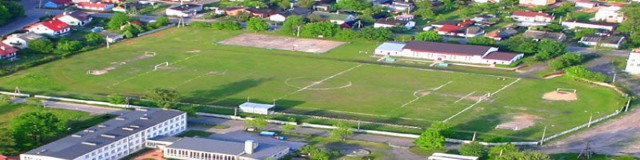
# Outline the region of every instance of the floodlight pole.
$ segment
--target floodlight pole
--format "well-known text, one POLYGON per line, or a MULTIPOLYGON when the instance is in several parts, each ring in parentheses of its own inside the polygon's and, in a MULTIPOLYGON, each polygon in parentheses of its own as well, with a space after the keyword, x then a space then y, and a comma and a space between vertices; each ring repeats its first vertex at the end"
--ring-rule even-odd
POLYGON ((591 113, 590 116, 588 124, 588 127, 589 129, 592 123, 593 113, 591 113))
POLYGON ((631 98, 628 98, 628 101, 626 105, 624 113, 625 112, 627 112, 630 105, 631 98))
POLYGON ((300 31, 301 27, 299 24, 297 27, 297 31, 296 36, 299 37, 300 35, 300 31))

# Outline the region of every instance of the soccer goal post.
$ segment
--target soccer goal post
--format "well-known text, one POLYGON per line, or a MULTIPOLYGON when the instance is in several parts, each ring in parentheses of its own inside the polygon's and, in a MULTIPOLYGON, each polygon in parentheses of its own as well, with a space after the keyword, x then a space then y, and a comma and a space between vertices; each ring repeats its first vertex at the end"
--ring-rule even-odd
POLYGON ((154 71, 158 70, 160 67, 168 67, 169 66, 169 62, 164 62, 159 64, 158 64, 154 66, 154 71))
POLYGON ((156 56, 157 54, 158 53, 154 52, 145 51, 145 56, 156 56))
POLYGON ((556 91, 559 92, 575 93, 578 91, 576 89, 562 88, 557 88, 556 91))

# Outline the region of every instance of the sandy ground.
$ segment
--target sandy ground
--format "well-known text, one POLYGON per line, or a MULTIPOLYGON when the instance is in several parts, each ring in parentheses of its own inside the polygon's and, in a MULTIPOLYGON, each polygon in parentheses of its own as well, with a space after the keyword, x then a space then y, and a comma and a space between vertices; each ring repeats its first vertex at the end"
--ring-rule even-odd
POLYGON ((515 130, 521 130, 532 126, 535 125, 536 120, 541 119, 543 119, 540 117, 535 115, 523 113, 519 113, 515 115, 514 115, 511 121, 498 125, 496 128, 500 129, 515 130))
POLYGON ((343 42, 313 39, 299 38, 284 37, 255 34, 243 34, 219 42, 220 44, 233 45, 245 46, 261 48, 274 49, 296 51, 308 52, 313 53, 322 53, 326 52, 345 43, 343 42))
POLYGON ((636 157, 640 157, 640 124, 640 109, 635 109, 618 118, 613 119, 584 131, 572 135, 568 137, 548 144, 542 147, 540 151, 547 153, 565 153, 567 152, 578 153, 585 147, 587 142, 589 142, 592 149, 595 153, 615 155, 631 155, 636 157))
POLYGON ((551 91, 553 92, 548 92, 544 94, 542 98, 546 100, 557 101, 571 101, 578 100, 577 94, 575 93, 569 92, 555 91, 551 91))

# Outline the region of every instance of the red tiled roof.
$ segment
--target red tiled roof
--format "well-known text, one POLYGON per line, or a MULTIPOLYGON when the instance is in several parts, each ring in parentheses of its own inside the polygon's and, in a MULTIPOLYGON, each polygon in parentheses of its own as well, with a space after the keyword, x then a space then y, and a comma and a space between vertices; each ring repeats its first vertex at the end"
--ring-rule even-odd
POLYGON ((27 31, 28 30, 33 27, 40 25, 42 25, 56 32, 59 31, 70 28, 71 27, 67 24, 61 21, 57 20, 49 20, 51 21, 41 22, 37 23, 32 25, 28 27, 27 26, 27 31))
POLYGON ((100 3, 86 2, 79 2, 81 3, 77 3, 77 6, 85 7, 98 8, 104 8, 109 4, 104 3, 100 3))
POLYGON ((445 24, 444 26, 443 24, 443 27, 437 29, 437 31, 442 32, 448 32, 446 33, 456 32, 460 31, 461 27, 454 25, 445 24))
POLYGON ((3 43, 0 43, 0 55, 3 56, 16 52, 17 52, 17 49, 14 48, 10 46, 3 43))
POLYGON ((540 16, 547 17, 551 18, 552 16, 546 13, 542 12, 523 11, 515 11, 511 14, 514 16, 518 16, 533 17, 540 16))
POLYGON ((471 25, 475 22, 472 20, 465 20, 463 21, 459 23, 458 22, 458 26, 464 27, 467 26, 471 25))

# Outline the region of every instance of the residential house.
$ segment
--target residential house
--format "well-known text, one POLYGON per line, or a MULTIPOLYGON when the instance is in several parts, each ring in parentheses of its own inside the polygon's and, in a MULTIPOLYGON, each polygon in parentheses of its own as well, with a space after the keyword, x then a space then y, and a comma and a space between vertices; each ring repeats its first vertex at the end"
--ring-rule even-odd
POLYGON ((32 32, 29 32, 25 33, 18 33, 12 34, 8 36, 3 40, 2 39, 2 43, 16 47, 20 49, 28 48, 28 42, 32 40, 46 39, 47 38, 43 36, 32 32))
POLYGON ((587 28, 596 29, 601 29, 610 31, 614 31, 618 25, 618 24, 613 23, 601 22, 597 22, 579 21, 564 21, 566 22, 562 22, 561 25, 569 29, 583 29, 587 28))
POLYGON ((464 37, 474 37, 482 34, 485 32, 479 27, 474 25, 475 22, 471 20, 466 20, 462 21, 442 21, 434 24, 433 27, 435 27, 438 34, 443 35, 457 36, 464 37))
POLYGON ((514 11, 511 16, 513 19, 519 22, 518 26, 522 26, 526 27, 533 26, 544 26, 548 24, 554 20, 554 16, 551 15, 547 13, 542 12, 522 11, 514 11))
POLYGON ((52 1, 50 1, 46 2, 43 6, 45 8, 60 8, 65 6, 62 4, 58 4, 52 1))
POLYGON ((313 10, 318 11, 322 11, 326 12, 330 11, 330 8, 332 4, 326 3, 316 3, 315 5, 314 3, 313 10))
POLYGON ((415 16, 411 14, 405 14, 407 13, 403 14, 393 17, 397 20, 406 21, 410 21, 414 19, 415 17, 415 16))
POLYGON ((244 13, 248 12, 246 10, 246 8, 242 7, 231 7, 223 9, 224 10, 224 14, 228 15, 229 16, 235 16, 239 15, 239 14, 244 12, 244 13))
POLYGON ((620 36, 605 36, 594 34, 592 35, 587 35, 582 37, 578 43, 588 46, 604 47, 608 48, 612 48, 619 49, 622 44, 625 38, 626 37, 620 36))
POLYGON ((18 50, 9 45, 2 43, 0 43, 0 60, 7 59, 12 59, 16 57, 17 56, 17 52, 18 50))
POLYGON ((391 4, 387 5, 386 5, 389 11, 398 13, 403 12, 407 13, 412 11, 414 7, 413 3, 412 3, 408 1, 393 1, 391 4))
POLYGON ((478 16, 471 19, 469 19, 475 22, 474 25, 475 25, 483 27, 488 27, 492 26, 496 24, 496 22, 494 22, 490 21, 491 18, 495 18, 496 16, 491 14, 487 14, 487 15, 478 16))
POLYGON ((515 35, 518 34, 518 31, 512 28, 506 28, 508 29, 500 30, 495 30, 484 35, 486 37, 491 38, 497 41, 503 40, 515 35))
POLYGON ((374 24, 374 28, 389 28, 397 26, 402 26, 406 28, 407 29, 411 29, 416 26, 414 21, 405 21, 393 19, 378 19, 374 24))
POLYGON ((432 60, 439 61, 447 61, 468 63, 489 64, 501 64, 508 65, 522 58, 525 55, 520 53, 499 52, 497 47, 482 46, 474 45, 468 45, 445 43, 417 41, 411 41, 406 43, 396 42, 387 42, 382 44, 376 48, 374 53, 378 55, 406 57, 432 60))
POLYGON ((276 13, 276 11, 268 8, 249 8, 245 10, 254 16, 254 17, 265 18, 269 17, 271 15, 276 13))
POLYGON ((85 12, 77 11, 73 11, 75 12, 63 12, 62 14, 55 17, 53 19, 61 21, 71 26, 84 26, 89 23, 90 23, 93 18, 91 15, 85 12))
POLYGON ((117 6, 113 8, 112 9, 113 12, 117 12, 126 13, 127 11, 128 10, 124 7, 119 5, 120 6, 117 6))
POLYGON ((556 0, 519 0, 519 5, 526 6, 547 6, 556 3, 556 0))
POLYGON ((324 12, 318 11, 314 11, 308 16, 316 16, 320 18, 321 20, 325 21, 329 21, 339 25, 341 25, 348 22, 352 22, 357 20, 358 19, 354 16, 349 14, 343 14, 324 12))
POLYGON ((77 3, 76 6, 77 8, 85 10, 98 11, 111 11, 111 10, 114 6, 114 4, 110 4, 99 2, 80 2, 82 3, 77 3))
POLYGON ((621 11, 620 12, 621 8, 620 6, 614 6, 616 5, 612 6, 604 7, 599 8, 597 12, 595 13, 594 20, 597 21, 601 21, 615 23, 621 23, 623 20, 624 22, 624 16, 622 12, 621 11))
POLYGON ((293 8, 285 10, 278 11, 278 12, 269 16, 269 18, 271 21, 280 22, 284 22, 288 16, 294 15, 298 16, 305 17, 311 13, 313 12, 313 10, 301 7, 294 6, 293 8))
POLYGON ((162 150, 163 157, 170 159, 193 160, 224 160, 249 160, 272 159, 280 159, 285 156, 290 152, 291 148, 285 145, 271 142, 259 143, 253 140, 239 141, 233 141, 219 140, 204 138, 195 138, 187 137, 183 138, 173 137, 166 137, 158 139, 154 139, 147 141, 147 148, 159 149, 162 150))
POLYGON ((165 14, 168 16, 185 17, 190 17, 195 15, 199 12, 202 11, 203 7, 202 5, 192 4, 182 4, 182 5, 171 7, 165 10, 165 14))
POLYGON ((533 30, 528 30, 523 33, 523 35, 524 37, 533 39, 535 41, 539 41, 543 39, 548 39, 560 42, 564 41, 567 37, 564 33, 558 32, 552 32, 533 30))
POLYGON ((106 31, 102 31, 98 34, 100 34, 106 37, 106 41, 109 43, 114 43, 124 38, 124 35, 122 34, 106 31))
MULTIPOLYGON (((49 2, 52 2, 59 6, 59 7, 68 6, 73 4, 72 0, 52 0, 49 2)), ((54 8, 53 6, 52 8, 54 8)), ((55 8, 57 8, 56 6, 55 8)))
POLYGON ((594 8, 599 6, 599 3, 597 2, 581 0, 579 1, 575 1, 575 5, 573 5, 577 8, 594 8))
POLYGON ((632 50, 627 61, 627 65, 626 66, 625 71, 631 74, 640 74, 640 48, 638 48, 633 50, 632 50))
POLYGON ((49 21, 41 22, 33 24, 24 29, 37 34, 42 34, 54 37, 61 36, 68 34, 70 31, 70 26, 67 24, 61 21, 57 20, 51 20, 49 21))

